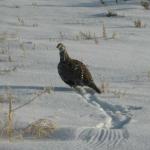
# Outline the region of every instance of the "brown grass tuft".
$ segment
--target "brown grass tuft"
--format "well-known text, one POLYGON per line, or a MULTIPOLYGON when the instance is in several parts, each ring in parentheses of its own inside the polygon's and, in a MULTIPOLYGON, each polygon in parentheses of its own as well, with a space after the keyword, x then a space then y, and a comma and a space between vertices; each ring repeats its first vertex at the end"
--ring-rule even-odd
POLYGON ((112 10, 111 9, 109 10, 108 11, 106 15, 108 17, 114 17, 118 16, 118 14, 112 10))
POLYGON ((138 19, 134 21, 134 26, 137 28, 141 28, 145 27, 145 24, 139 19, 138 19))
POLYGON ((45 119, 40 119, 36 121, 31 124, 26 128, 24 130, 24 135, 30 135, 34 137, 39 138, 47 137, 55 131, 56 127, 56 126, 51 120, 45 119))
POLYGON ((144 0, 142 2, 141 0, 141 4, 147 11, 149 8, 149 2, 144 0))

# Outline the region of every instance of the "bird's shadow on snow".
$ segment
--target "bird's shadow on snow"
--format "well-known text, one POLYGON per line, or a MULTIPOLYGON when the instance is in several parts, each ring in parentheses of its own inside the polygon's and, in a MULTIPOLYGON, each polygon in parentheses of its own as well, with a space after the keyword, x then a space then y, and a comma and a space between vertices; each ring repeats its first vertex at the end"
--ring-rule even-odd
POLYGON ((52 88, 55 90, 53 91, 58 92, 72 92, 74 90, 72 88, 68 87, 62 87, 56 86, 52 88))
MULTIPOLYGON (((33 86, 32 85, 30 86, 31 85, 27 86, 22 85, 24 86, 16 85, 0 85, 0 90, 3 89, 9 89, 7 88, 14 89, 26 89, 39 90, 43 90, 45 88, 50 87, 52 86, 33 86)), ((69 87, 53 86, 55 87, 51 87, 56 91, 71 91, 73 90, 69 87)))
POLYGON ((73 92, 73 89, 70 87, 56 86, 34 86, 30 85, 32 86, 27 86, 13 85, 0 85, 0 91, 3 92, 5 90, 9 90, 13 92, 13 91, 16 92, 14 91, 18 92, 17 91, 25 94, 27 92, 43 90, 47 88, 51 88, 54 92, 73 92))

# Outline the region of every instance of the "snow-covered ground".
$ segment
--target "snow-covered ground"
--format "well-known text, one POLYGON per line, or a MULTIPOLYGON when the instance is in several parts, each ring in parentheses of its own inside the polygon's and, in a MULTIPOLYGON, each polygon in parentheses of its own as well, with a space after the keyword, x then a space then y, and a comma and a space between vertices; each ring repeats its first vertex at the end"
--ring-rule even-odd
POLYGON ((13 126, 16 130, 25 128, 31 123, 40 119, 48 119, 52 121, 56 124, 56 130, 46 138, 41 138, 23 137, 23 139, 11 141, 10 143, 8 139, 1 136, 0 140, 0 150, 25 150, 30 149, 47 150, 51 149, 56 150, 97 150, 109 150, 107 149, 124 150, 150 150, 150 145, 149 141, 150 135, 149 123, 150 124, 149 110, 150 100, 150 52, 149 48, 150 42, 150 10, 146 10, 140 5, 140 1, 136 0, 126 1, 121 1, 117 4, 113 1, 106 1, 105 5, 100 4, 100 0, 2 0, 0 2, 0 126, 3 127, 7 119, 8 107, 8 96, 10 93, 13 98, 13 126), (87 65, 93 76, 94 80, 99 87, 103 86, 105 92, 101 94, 97 94, 88 89, 83 89, 79 92, 68 87, 60 78, 57 71, 57 65, 59 61, 59 52, 56 46, 61 41, 67 48, 68 52, 71 57, 82 61, 87 65), (137 29, 133 22, 139 18, 145 26, 137 29), (105 16, 110 9, 119 15, 118 16, 110 17, 105 16), (50 94, 43 91, 45 87, 51 88, 50 94), (20 108, 18 108, 29 101, 33 102, 20 108), (106 36, 105 39, 103 29, 105 25, 106 36), (83 33, 87 34, 86 38, 83 33), (88 38, 90 32, 90 40, 88 38))

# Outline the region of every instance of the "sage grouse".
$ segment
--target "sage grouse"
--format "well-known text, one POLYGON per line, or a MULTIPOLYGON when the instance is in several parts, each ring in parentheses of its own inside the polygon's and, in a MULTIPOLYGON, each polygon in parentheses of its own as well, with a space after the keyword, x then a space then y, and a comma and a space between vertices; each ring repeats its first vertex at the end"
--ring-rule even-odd
POLYGON ((90 72, 89 71, 83 63, 77 60, 70 58, 66 50, 65 46, 61 43, 60 42, 57 46, 58 50, 59 48, 60 57, 60 61, 58 65, 58 72, 61 78, 64 82, 70 86, 75 88, 77 86, 87 86, 95 90, 96 92, 101 93, 100 89, 96 86, 94 82, 90 72))

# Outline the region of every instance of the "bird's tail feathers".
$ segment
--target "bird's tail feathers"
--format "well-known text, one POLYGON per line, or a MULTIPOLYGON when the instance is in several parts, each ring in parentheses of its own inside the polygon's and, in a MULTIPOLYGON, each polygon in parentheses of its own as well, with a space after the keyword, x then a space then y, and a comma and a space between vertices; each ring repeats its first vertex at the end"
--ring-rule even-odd
POLYGON ((89 84, 89 88, 90 87, 93 89, 98 93, 102 93, 100 89, 98 88, 94 82, 92 82, 89 84))

